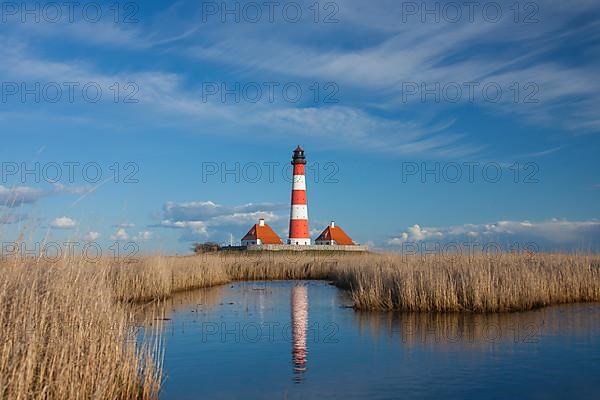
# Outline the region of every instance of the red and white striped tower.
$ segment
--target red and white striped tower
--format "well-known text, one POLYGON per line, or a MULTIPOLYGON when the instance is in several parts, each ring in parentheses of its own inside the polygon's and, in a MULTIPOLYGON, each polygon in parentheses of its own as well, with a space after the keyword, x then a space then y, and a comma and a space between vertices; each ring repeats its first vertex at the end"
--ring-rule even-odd
POLYGON ((310 245, 310 241, 308 223, 308 217, 306 195, 305 167, 306 161, 304 151, 299 145, 294 151, 292 162, 293 168, 293 177, 289 236, 288 244, 295 245, 310 245))

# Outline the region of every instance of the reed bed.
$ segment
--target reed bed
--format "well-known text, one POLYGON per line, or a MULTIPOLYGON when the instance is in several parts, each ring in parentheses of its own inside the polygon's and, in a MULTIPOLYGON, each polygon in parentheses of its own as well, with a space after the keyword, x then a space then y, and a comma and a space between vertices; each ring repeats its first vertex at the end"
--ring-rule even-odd
POLYGON ((81 260, 73 259, 50 265, 40 265, 39 260, 6 260, 0 260, 0 399, 152 399, 157 398, 161 381, 160 342, 156 340, 142 340, 137 342, 131 312, 125 305, 115 301, 113 293, 106 280, 106 268, 86 265, 81 260))
POLYGON ((218 285, 231 281, 220 258, 152 256, 132 259, 127 262, 110 262, 108 269, 108 280, 117 300, 125 302, 142 302, 167 298, 174 292, 218 285))
POLYGON ((600 301, 600 257, 586 255, 513 253, 429 256, 414 256, 370 254, 319 254, 237 253, 232 252, 188 257, 149 257, 127 266, 119 265, 113 267, 112 279, 118 298, 129 301, 143 301, 168 297, 174 291, 211 286, 232 281, 257 280, 285 280, 312 279, 333 281, 336 286, 350 291, 356 310, 394 310, 424 312, 499 312, 528 310, 554 304, 600 301))
POLYGON ((426 312, 495 312, 522 311, 557 304, 600 301, 600 261, 597 257, 557 254, 510 254, 460 256, 392 257, 381 258, 372 268, 366 268, 365 260, 358 260, 354 265, 355 274, 352 295, 355 307, 359 309, 396 310, 426 312))
POLYGON ((497 254, 409 256, 386 254, 222 252, 188 257, 151 256, 127 260, 104 260, 91 263, 74 257, 48 266, 34 259, 0 259, 0 399, 150 399, 157 398, 161 383, 160 336, 152 334, 150 339, 136 337, 134 309, 138 304, 168 298, 181 291, 224 284, 231 281, 308 279, 329 280, 339 287, 348 290, 357 310, 396 310, 420 312, 459 312, 484 313, 528 310, 554 304, 600 301, 600 257, 588 255, 546 254, 497 254))

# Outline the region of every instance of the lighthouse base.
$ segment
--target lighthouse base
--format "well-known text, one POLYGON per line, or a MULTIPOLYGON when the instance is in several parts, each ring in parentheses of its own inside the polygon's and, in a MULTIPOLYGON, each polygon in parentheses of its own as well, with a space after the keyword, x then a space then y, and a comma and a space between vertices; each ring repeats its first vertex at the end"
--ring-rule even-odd
POLYGON ((307 246, 311 244, 311 239, 309 238, 289 238, 287 244, 290 245, 307 246))

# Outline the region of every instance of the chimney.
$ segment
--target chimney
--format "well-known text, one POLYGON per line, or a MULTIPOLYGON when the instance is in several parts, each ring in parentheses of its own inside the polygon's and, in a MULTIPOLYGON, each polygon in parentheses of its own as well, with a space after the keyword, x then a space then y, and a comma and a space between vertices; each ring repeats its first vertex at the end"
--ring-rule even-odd
POLYGON ((260 218, 259 221, 259 226, 265 226, 265 222, 264 218, 260 218))
POLYGON ((330 224, 331 228, 335 228, 335 221, 331 221, 331 226, 330 224))

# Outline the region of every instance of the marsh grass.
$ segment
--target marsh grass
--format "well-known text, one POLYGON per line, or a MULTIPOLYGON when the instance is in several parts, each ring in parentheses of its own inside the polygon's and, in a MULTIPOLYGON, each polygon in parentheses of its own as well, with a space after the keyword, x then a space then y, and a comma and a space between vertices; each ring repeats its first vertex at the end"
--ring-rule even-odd
POLYGON ((207 254, 191 257, 155 257, 143 258, 127 266, 117 265, 112 268, 112 282, 119 299, 136 302, 168 297, 171 293, 181 290, 212 286, 232 281, 263 280, 287 280, 310 279, 333 281, 336 286, 349 290, 356 309, 367 310, 394 310, 428 312, 499 312, 528 310, 554 304, 600 301, 600 257, 584 255, 514 253, 455 255, 407 256, 386 254, 280 254, 273 252, 207 254))
POLYGON ((47 266, 38 259, 0 259, 0 399, 148 399, 157 397, 162 378, 159 328, 145 338, 138 337, 135 327, 135 309, 168 298, 181 291, 218 285, 233 281, 309 279, 327 280, 350 292, 356 310, 397 310, 417 312, 456 312, 485 313, 529 310, 553 304, 600 301, 600 256, 552 254, 493 254, 409 256, 385 254, 306 254, 223 252, 189 257, 152 256, 125 260, 100 260, 92 263, 80 258, 69 258, 47 266))
POLYGON ((352 297, 356 308, 366 310, 372 309, 429 312, 454 312, 458 311, 477 312, 500 312, 529 310, 554 304, 600 301, 600 270, 594 267, 598 257, 556 254, 523 254, 510 253, 493 255, 405 257, 393 256, 385 257, 373 264, 375 268, 365 268, 366 260, 356 260, 351 268, 355 270, 352 297))
POLYGON ((2 260, 0 268, 0 399, 146 399, 157 398, 161 380, 160 342, 156 340, 141 340, 138 345, 130 311, 126 305, 115 301, 112 290, 106 283, 105 269, 89 266, 73 259, 58 264, 41 266, 34 260, 2 260))

